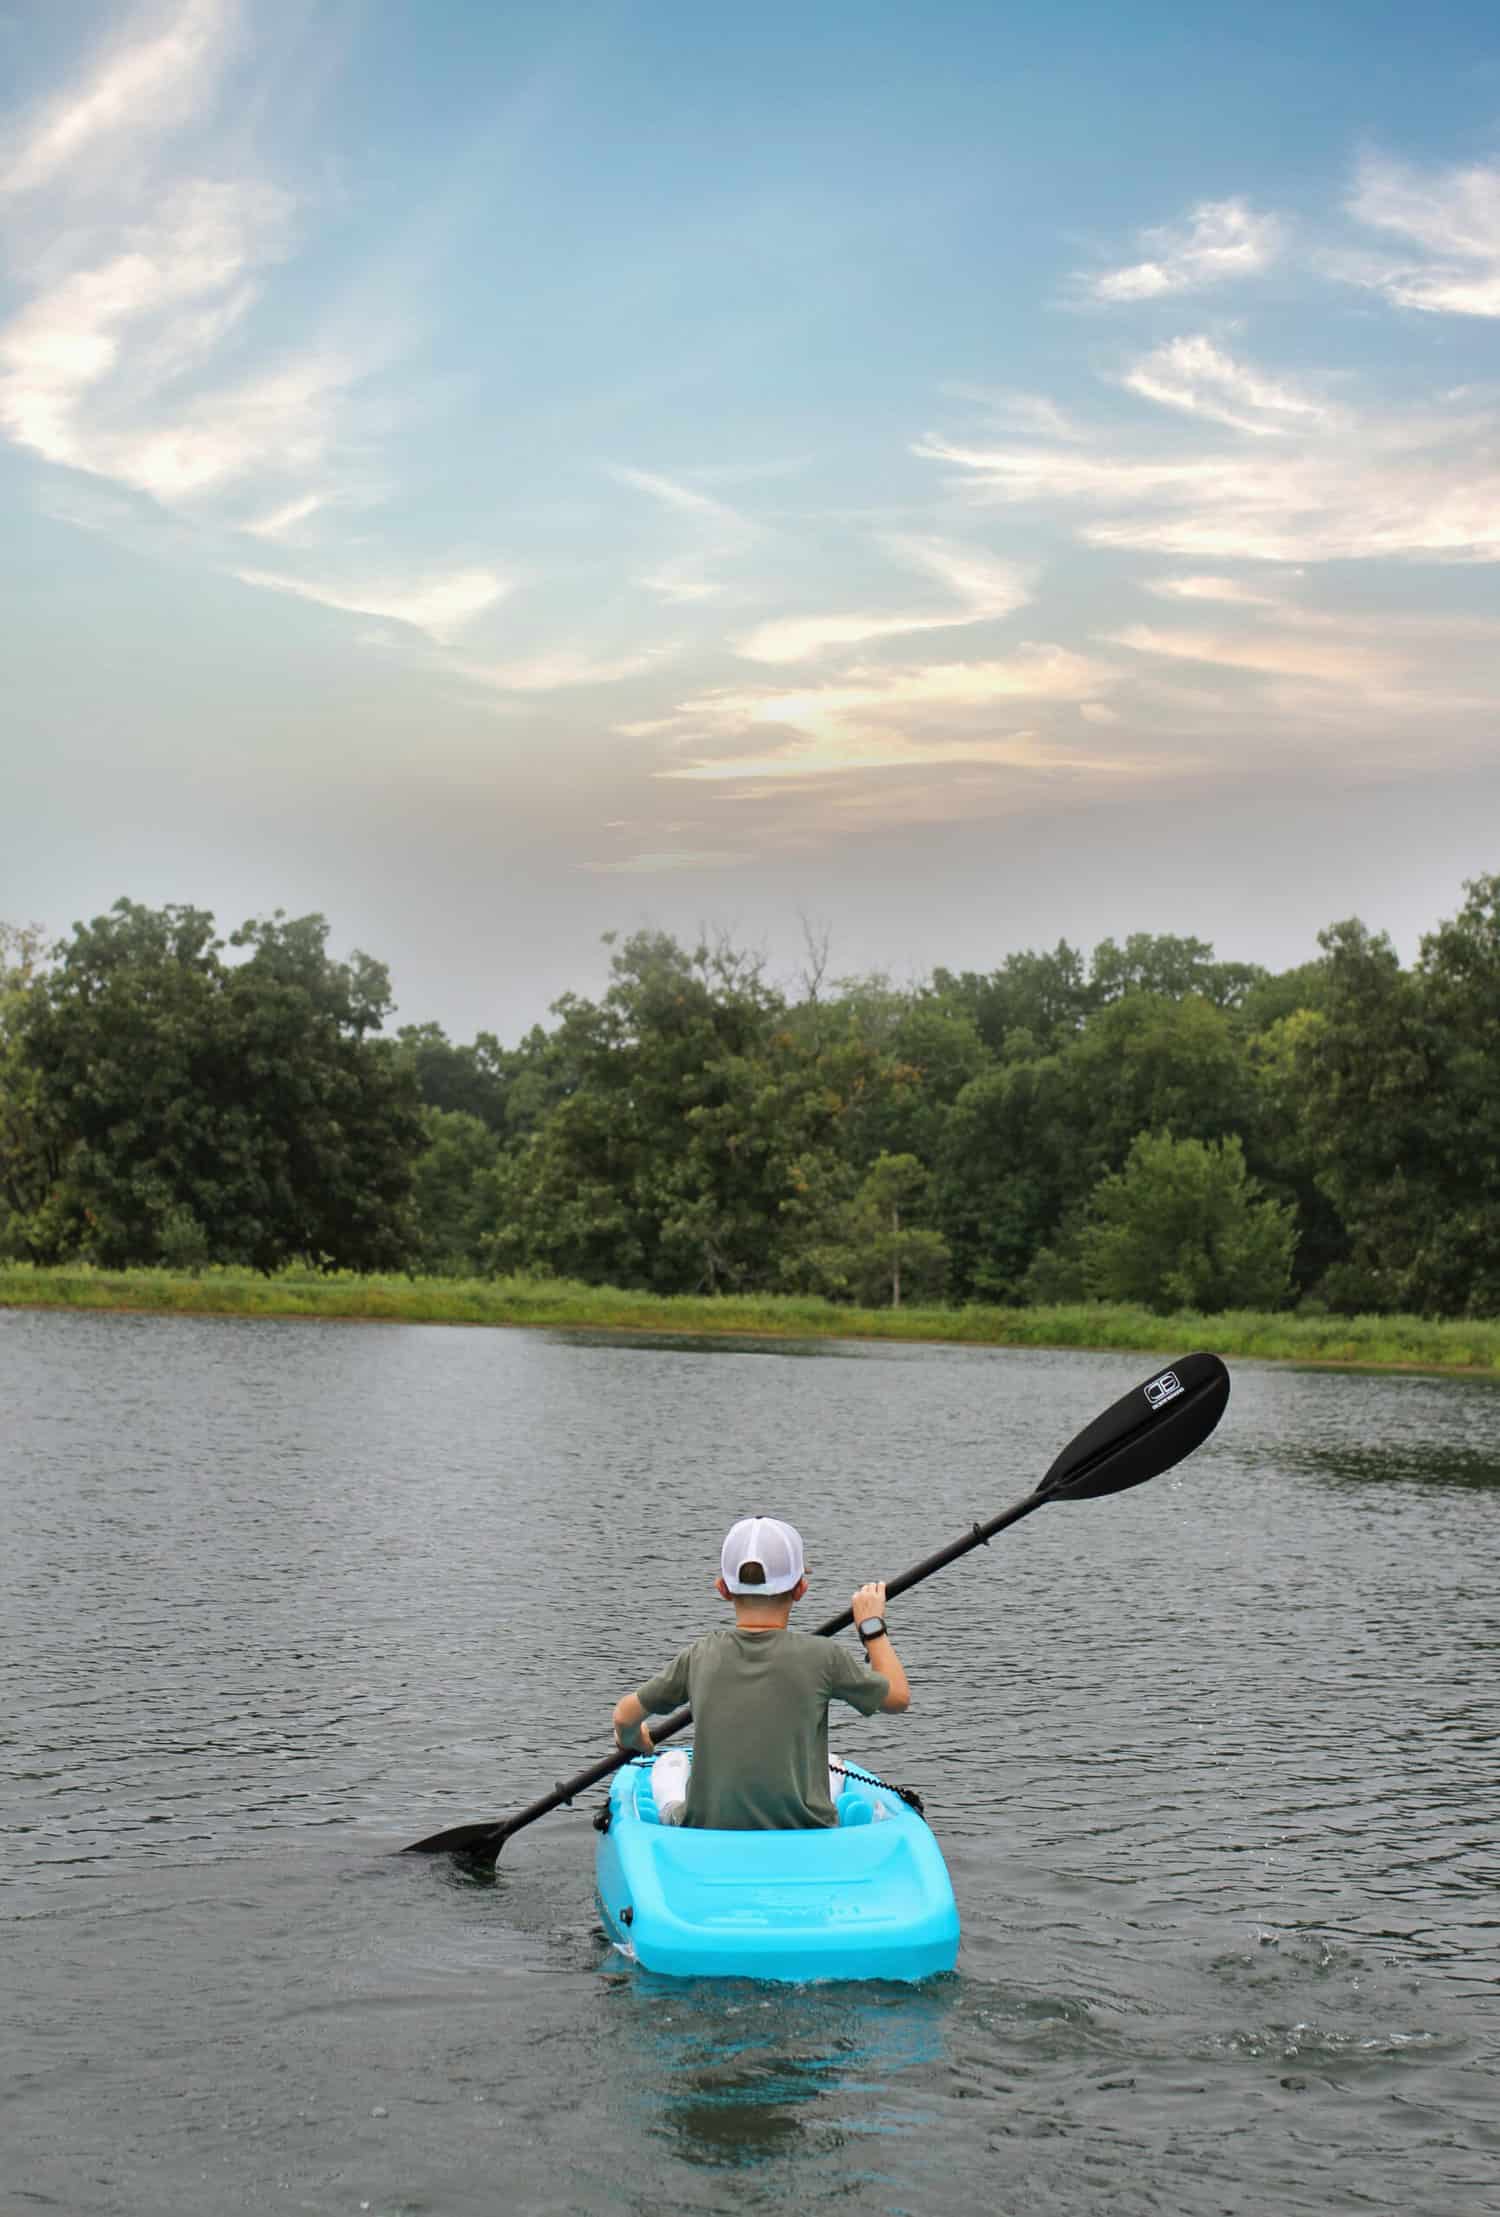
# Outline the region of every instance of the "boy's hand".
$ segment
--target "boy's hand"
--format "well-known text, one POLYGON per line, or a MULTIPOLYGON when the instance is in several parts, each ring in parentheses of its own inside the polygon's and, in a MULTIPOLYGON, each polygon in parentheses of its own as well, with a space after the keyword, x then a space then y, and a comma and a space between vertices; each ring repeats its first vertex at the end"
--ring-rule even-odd
POLYGON ((625 1753, 651 1755, 655 1749, 647 1726, 643 1721, 629 1734, 617 1726, 615 1730, 616 1745, 625 1753))
POLYGON ((884 1616, 886 1605, 886 1584, 882 1580, 862 1585, 853 1595, 851 1606, 854 1621, 856 1625, 863 1619, 872 1616, 884 1616))

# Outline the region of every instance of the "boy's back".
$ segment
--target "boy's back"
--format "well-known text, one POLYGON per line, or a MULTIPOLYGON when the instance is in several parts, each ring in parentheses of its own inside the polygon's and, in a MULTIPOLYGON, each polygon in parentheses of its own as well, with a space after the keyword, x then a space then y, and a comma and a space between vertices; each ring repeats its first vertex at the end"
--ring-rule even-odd
POLYGON ((788 1613, 807 1588, 801 1535, 782 1520, 752 1516, 737 1521, 723 1541, 716 1591, 735 1608, 735 1627, 707 1634, 679 1654, 668 1667, 617 1702, 612 1718, 618 1746, 630 1753, 653 1751, 646 1719, 690 1703, 695 1724, 692 1768, 681 1750, 669 1750, 657 1763, 651 1786, 662 1821, 709 1829, 811 1829, 836 1823, 828 1764, 827 1710, 835 1698, 864 1713, 905 1711, 910 1689, 884 1620, 886 1585, 876 1580, 857 1589, 851 1604, 853 1624, 864 1646, 866 1668, 833 1641, 789 1630, 788 1613))
POLYGON ((662 1713, 689 1702, 694 1714, 694 1748, 684 1821, 692 1827, 731 1829, 803 1829, 831 1826, 837 1819, 828 1788, 828 1704, 838 1698, 867 1716, 880 1709, 890 1690, 888 1678, 862 1665, 837 1643, 790 1629, 749 1630, 737 1626, 707 1633, 635 1692, 646 1713, 662 1713))

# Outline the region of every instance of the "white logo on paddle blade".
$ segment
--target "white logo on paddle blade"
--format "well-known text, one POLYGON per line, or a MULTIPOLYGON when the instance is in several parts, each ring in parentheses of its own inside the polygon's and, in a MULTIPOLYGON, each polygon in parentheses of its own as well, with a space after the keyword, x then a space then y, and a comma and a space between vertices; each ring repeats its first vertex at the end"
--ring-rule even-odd
POLYGON ((1159 1409, 1181 1394, 1184 1390, 1174 1371, 1168 1371, 1146 1385, 1143 1390, 1150 1406, 1154 1410, 1159 1409))

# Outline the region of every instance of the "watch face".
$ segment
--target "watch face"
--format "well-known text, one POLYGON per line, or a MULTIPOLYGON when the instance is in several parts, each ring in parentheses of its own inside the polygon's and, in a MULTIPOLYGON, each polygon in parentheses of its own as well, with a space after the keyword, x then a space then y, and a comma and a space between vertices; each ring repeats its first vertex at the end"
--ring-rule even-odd
POLYGON ((883 1617, 873 1616, 860 1621, 857 1629, 862 1639, 871 1639, 883 1633, 886 1628, 883 1617))

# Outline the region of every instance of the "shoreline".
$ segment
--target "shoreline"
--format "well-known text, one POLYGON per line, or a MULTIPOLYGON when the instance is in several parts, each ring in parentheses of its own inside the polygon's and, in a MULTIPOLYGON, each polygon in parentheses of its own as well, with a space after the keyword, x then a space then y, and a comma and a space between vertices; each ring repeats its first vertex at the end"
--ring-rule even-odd
POLYGON ((1500 1320, 1431 1320, 1409 1317, 1339 1317, 1243 1312, 1165 1316, 1115 1304, 1076 1304, 1065 1307, 862 1310, 797 1296, 661 1296, 558 1281, 361 1277, 290 1270, 269 1278, 231 1269, 184 1272, 0 1265, 0 1308, 275 1320, 434 1324, 513 1329, 595 1330, 699 1338, 817 1339, 1063 1351, 1157 1353, 1163 1348, 1201 1347, 1224 1357, 1332 1369, 1500 1378, 1500 1320))

